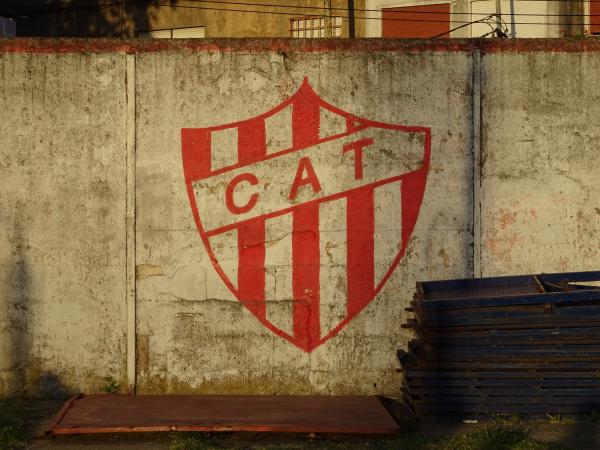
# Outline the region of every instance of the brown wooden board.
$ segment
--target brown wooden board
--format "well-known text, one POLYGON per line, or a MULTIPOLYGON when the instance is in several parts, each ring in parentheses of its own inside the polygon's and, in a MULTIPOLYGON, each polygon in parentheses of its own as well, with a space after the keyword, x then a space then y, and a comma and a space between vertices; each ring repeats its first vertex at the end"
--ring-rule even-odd
POLYGON ((143 395, 137 396, 100 394, 79 396, 70 400, 57 417, 50 431, 54 434, 74 434, 97 433, 180 431, 228 431, 376 434, 391 434, 401 430, 378 397, 356 396, 227 396, 171 395, 143 395))

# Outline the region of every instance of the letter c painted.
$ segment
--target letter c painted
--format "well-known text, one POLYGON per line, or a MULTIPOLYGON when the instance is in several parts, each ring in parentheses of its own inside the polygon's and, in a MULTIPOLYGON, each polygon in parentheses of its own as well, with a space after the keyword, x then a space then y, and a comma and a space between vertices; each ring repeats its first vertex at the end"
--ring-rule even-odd
POLYGON ((249 173, 243 173, 238 175, 231 180, 226 190, 226 205, 229 210, 230 211, 235 214, 242 214, 251 210, 256 204, 259 197, 259 193, 253 193, 244 205, 237 205, 234 201, 233 195, 235 189, 240 183, 245 181, 252 185, 257 185, 259 182, 255 175, 249 173))

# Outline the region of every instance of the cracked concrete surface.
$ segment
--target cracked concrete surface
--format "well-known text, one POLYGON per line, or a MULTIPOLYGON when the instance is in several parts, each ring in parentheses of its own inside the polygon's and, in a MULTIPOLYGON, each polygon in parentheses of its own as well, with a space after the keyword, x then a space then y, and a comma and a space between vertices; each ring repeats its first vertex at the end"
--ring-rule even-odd
MULTIPOLYGON (((473 154, 473 44, 395 44, 361 40, 349 47, 314 49, 308 42, 280 51, 281 40, 259 45, 253 40, 246 50, 238 42, 196 48, 189 42, 149 50, 155 43, 100 51, 34 52, 39 44, 26 41, 34 51, 0 51, 0 160, 1 251, 0 306, 9 313, 0 316, 0 394, 53 392, 98 391, 109 374, 127 388, 127 292, 135 292, 137 388, 139 393, 398 394, 401 385, 394 353, 411 339, 408 331, 401 328, 416 280, 468 277, 475 271, 474 252, 481 252, 481 273, 489 275, 593 269, 600 255, 599 173, 597 77, 600 53, 591 47, 548 52, 541 43, 531 50, 495 49, 483 54, 481 62, 481 156, 473 154), (305 78, 324 101, 352 115, 385 123, 431 128, 431 164, 420 214, 402 259, 373 301, 333 337, 308 354, 265 327, 235 296, 215 269, 194 222, 182 167, 181 128, 211 127, 246 120, 271 110, 299 90, 305 78), (126 221, 127 171, 135 174, 135 221, 126 221), (126 232, 134 232, 136 277, 127 278, 126 232), (480 205, 474 205, 474 155, 482 160, 480 205), (134 98, 126 98, 126 58, 134 58, 134 98), (134 147, 135 160, 126 158, 127 145, 134 147), (481 210, 481 228, 474 228, 474 218, 481 210)), ((344 317, 346 206, 332 203, 321 224, 323 262, 316 269, 324 276, 323 327, 330 329, 344 317)), ((289 273, 292 240, 291 219, 283 214, 268 229, 266 265, 269 319, 292 334, 293 280, 289 273)), ((374 234, 380 256, 373 270, 380 278, 386 271, 402 226, 388 211, 396 199, 392 191, 383 193, 376 209, 388 221, 374 234)), ((214 243, 225 276, 237 274, 237 241, 233 235, 214 243)), ((348 155, 318 172, 324 180, 335 181, 336 171, 352 162, 348 155)), ((275 173, 270 188, 282 182, 287 195, 291 180, 279 180, 275 173)), ((323 121, 323 131, 331 134, 340 123, 323 121)), ((222 208, 210 212, 219 217, 222 208)))

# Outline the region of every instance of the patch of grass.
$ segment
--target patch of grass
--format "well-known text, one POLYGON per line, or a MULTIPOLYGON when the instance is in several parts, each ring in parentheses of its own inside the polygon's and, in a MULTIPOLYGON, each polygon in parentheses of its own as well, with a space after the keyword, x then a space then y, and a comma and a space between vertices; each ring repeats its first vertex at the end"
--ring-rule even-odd
POLYGON ((351 438, 319 436, 313 439, 302 436, 292 436, 279 442, 234 442, 228 439, 227 435, 210 435, 199 433, 173 433, 170 450, 213 450, 225 448, 231 448, 265 450, 401 450, 557 450, 561 448, 548 444, 536 442, 530 438, 526 430, 520 429, 497 427, 492 427, 469 433, 458 434, 442 439, 433 439, 425 437, 415 432, 406 432, 390 438, 351 438))
POLYGON ((494 417, 495 422, 500 425, 517 425, 521 424, 523 420, 523 416, 517 412, 513 414, 496 414, 494 417))
POLYGON ((575 418, 558 414, 546 414, 550 423, 553 424, 572 424, 576 423, 576 422, 575 418))
POLYGON ((170 450, 210 450, 223 448, 215 445, 211 442, 210 435, 203 433, 181 433, 173 433, 171 439, 170 446, 170 450))
POLYGON ((496 427, 492 427, 466 434, 458 434, 446 440, 439 441, 426 449, 437 450, 545 450, 558 449, 558 447, 554 447, 549 444, 540 443, 530 439, 527 430, 519 429, 496 427))
POLYGON ((5 450, 21 449, 25 447, 27 438, 26 428, 25 424, 26 406, 23 400, 11 398, 0 399, 0 449, 5 450))
POLYGON ((591 423, 596 424, 600 423, 600 412, 598 411, 593 411, 584 416, 584 420, 591 423))
POLYGON ((5 450, 20 449, 26 447, 26 433, 22 425, 0 425, 0 449, 5 450))
POLYGON ((108 377, 104 377, 105 384, 101 387, 102 392, 114 394, 119 393, 121 390, 121 385, 117 382, 115 378, 111 376, 106 376, 108 377))

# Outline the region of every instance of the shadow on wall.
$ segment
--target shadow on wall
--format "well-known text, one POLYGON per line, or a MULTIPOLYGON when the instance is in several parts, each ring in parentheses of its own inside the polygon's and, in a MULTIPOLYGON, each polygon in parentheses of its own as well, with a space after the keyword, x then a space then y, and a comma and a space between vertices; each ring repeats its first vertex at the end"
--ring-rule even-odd
POLYGON ((173 10, 178 1, 174 1, 168 6, 159 0, 151 0, 140 2, 104 2, 104 6, 98 1, 93 2, 87 1, 67 0, 50 4, 42 0, 30 0, 26 2, 19 0, 5 0, 0 8, 0 14, 13 16, 17 23, 17 36, 42 37, 112 37, 131 38, 136 37, 140 30, 150 30, 152 24, 159 15, 166 13, 169 9, 173 10))
POLYGON ((5 359, 0 369, 4 372, 0 382, 0 395, 33 395, 45 398, 62 398, 70 394, 59 378, 53 373, 40 371, 38 362, 32 353, 33 336, 31 331, 34 319, 34 308, 32 298, 32 275, 28 255, 29 244, 27 234, 27 220, 25 214, 26 208, 20 201, 15 204, 15 214, 12 234, 9 239, 9 245, 12 250, 7 256, 4 266, 7 270, 7 280, 4 294, 0 298, 0 311, 6 311, 6 318, 4 326, 0 328, 1 352, 5 359))
POLYGON ((62 399, 67 397, 72 394, 64 385, 58 376, 51 372, 42 372, 38 381, 38 387, 37 396, 46 399, 62 399))
POLYGON ((18 202, 15 206, 15 214, 13 232, 9 242, 12 248, 12 252, 8 256, 6 263, 8 274, 5 293, 3 297, 5 304, 1 309, 6 312, 7 322, 3 333, 8 339, 3 350, 8 358, 5 368, 8 378, 5 388, 8 394, 23 394, 26 389, 26 382, 27 368, 32 345, 32 337, 30 331, 32 310, 30 293, 31 287, 31 280, 27 255, 28 246, 23 205, 18 202))

